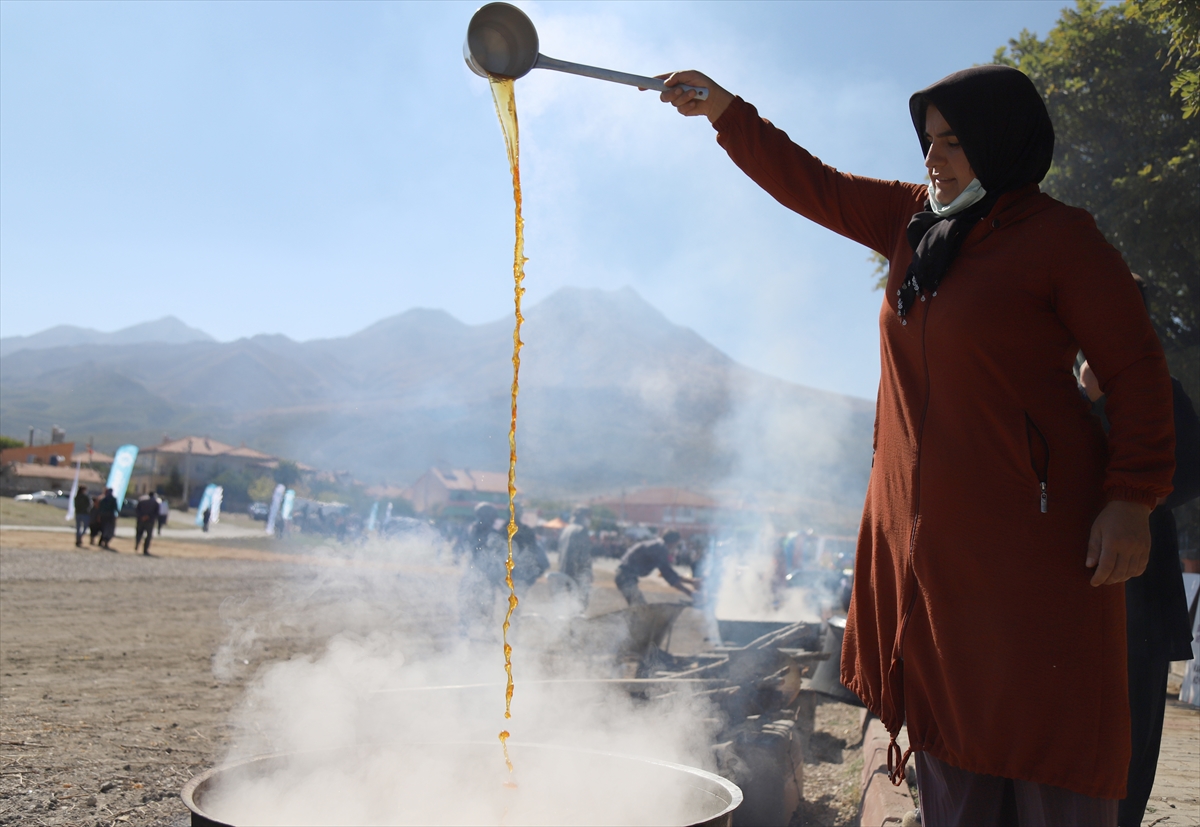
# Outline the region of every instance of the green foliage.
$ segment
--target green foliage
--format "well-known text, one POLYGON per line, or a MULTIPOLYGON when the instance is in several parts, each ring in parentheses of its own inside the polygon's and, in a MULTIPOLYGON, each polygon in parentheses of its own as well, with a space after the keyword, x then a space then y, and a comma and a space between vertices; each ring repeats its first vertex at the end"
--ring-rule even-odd
POLYGON ((54 506, 26 501, 15 501, 7 497, 0 497, 0 524, 19 526, 64 526, 64 511, 54 506))
POLYGON ((1030 76, 1046 101, 1057 133, 1054 164, 1042 187, 1061 201, 1089 210, 1107 239, 1120 250, 1130 267, 1147 281, 1150 315, 1163 342, 1173 373, 1182 380, 1190 395, 1197 399, 1197 354, 1200 350, 1196 313, 1200 260, 1200 131, 1195 120, 1186 121, 1172 95, 1172 81, 1160 58, 1172 48, 1172 34, 1160 26, 1145 22, 1145 8, 1173 6, 1170 0, 1150 0, 1118 6, 1102 6, 1098 0, 1078 0, 1076 7, 1066 9, 1044 41, 1026 31, 996 53, 996 61, 1015 66, 1030 76))
POLYGON ((273 496, 276 483, 272 476, 263 475, 259 477, 247 487, 247 494, 252 501, 265 502, 270 502, 273 496))
POLYGON ((257 482, 255 470, 244 468, 239 470, 224 470, 213 478, 212 482, 223 487, 223 500, 225 507, 242 508, 248 505, 251 499, 248 493, 249 487, 257 482))
POLYGON ((25 441, 20 439, 0 435, 0 449, 4 449, 22 447, 25 445, 25 441))
MULTIPOLYGON (((375 501, 375 497, 367 493, 366 486, 344 474, 324 474, 309 478, 306 485, 297 488, 297 493, 321 502, 338 502, 348 504, 355 513, 366 515, 375 501)), ((406 500, 397 499, 393 501, 393 516, 407 516, 412 514, 411 504, 406 500)), ((387 503, 386 499, 381 505, 380 518, 387 503)))
POLYGON ((546 520, 569 514, 574 504, 572 500, 549 498, 530 497, 521 499, 527 510, 537 510, 542 519, 546 520))
POLYGON ((615 521, 618 515, 609 508, 601 505, 590 506, 590 513, 593 520, 608 520, 615 521))
MULTIPOLYGON (((1172 68, 1176 71, 1171 82, 1171 94, 1180 96, 1182 100, 1184 117, 1189 118, 1200 112, 1200 4, 1194 0, 1127 0, 1123 7, 1126 14, 1130 19, 1138 20, 1169 35, 1169 46, 1166 52, 1166 68, 1172 68)), ((1157 56, 1161 59, 1164 55, 1160 51, 1157 56)))
POLYGON ((292 488, 296 482, 301 478, 301 473, 296 462, 288 460, 281 460, 275 470, 273 475, 276 482, 292 488))

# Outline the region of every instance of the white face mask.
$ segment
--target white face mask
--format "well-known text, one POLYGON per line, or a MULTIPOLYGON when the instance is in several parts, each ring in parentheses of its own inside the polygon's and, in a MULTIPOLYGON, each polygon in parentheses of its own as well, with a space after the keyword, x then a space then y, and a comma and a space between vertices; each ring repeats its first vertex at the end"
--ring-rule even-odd
POLYGON ((929 184, 927 189, 931 210, 941 218, 949 217, 971 206, 986 196, 986 191, 976 177, 949 205, 943 205, 935 197, 933 183, 929 184))

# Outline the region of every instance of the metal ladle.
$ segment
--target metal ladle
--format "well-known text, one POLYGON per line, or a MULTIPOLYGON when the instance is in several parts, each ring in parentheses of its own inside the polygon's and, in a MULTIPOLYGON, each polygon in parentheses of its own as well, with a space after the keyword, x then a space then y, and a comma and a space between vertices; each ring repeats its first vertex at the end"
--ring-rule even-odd
POLYGON ((519 79, 535 68, 552 70, 659 91, 675 88, 696 91, 696 99, 707 99, 709 89, 682 85, 668 88, 662 80, 557 60, 540 54, 538 36, 532 21, 519 8, 503 2, 493 2, 480 7, 471 18, 463 51, 467 66, 478 76, 519 79))

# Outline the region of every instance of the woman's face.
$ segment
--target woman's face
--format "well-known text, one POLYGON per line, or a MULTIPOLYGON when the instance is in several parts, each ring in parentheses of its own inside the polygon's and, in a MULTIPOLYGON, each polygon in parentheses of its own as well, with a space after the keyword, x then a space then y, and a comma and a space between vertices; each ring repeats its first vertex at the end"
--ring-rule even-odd
POLYGON ((940 112, 933 104, 927 106, 925 121, 925 138, 931 145, 924 161, 932 181, 937 200, 944 205, 950 204, 976 177, 962 147, 952 129, 940 112))

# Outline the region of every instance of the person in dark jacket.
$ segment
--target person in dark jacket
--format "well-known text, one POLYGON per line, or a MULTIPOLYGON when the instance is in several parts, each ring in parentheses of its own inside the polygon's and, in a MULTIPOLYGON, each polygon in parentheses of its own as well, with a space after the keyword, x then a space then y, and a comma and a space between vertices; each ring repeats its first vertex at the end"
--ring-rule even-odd
POLYGON ((676 572, 672 565, 672 554, 680 541, 680 533, 670 529, 662 537, 641 542, 631 547, 622 557, 616 573, 615 583, 630 606, 643 604, 647 602, 638 585, 640 579, 657 569, 669 585, 689 596, 701 585, 699 579, 682 576, 676 572))
MULTIPOLYGON (((1151 549, 1145 573, 1125 582, 1128 678, 1131 721, 1131 759, 1128 773, 1126 797, 1118 804, 1118 826, 1133 827, 1141 824, 1156 774, 1166 702, 1167 681, 1171 661, 1191 659, 1191 627, 1180 565, 1177 527, 1172 510, 1200 496, 1200 418, 1178 379, 1172 377, 1176 460, 1172 492, 1150 515, 1151 549)), ((1104 421, 1104 395, 1094 374, 1085 360, 1080 367, 1080 383, 1098 416, 1104 421)))
POLYGON ((577 613, 582 614, 587 608, 594 579, 592 545, 588 529, 590 513, 586 508, 580 507, 573 511, 570 524, 563 529, 558 540, 559 571, 568 578, 574 586, 572 593, 577 613))
POLYGON ((495 528, 500 513, 493 504, 479 502, 474 511, 475 520, 467 534, 467 565, 459 586, 459 614, 464 633, 479 632, 493 616, 496 590, 505 587, 507 548, 506 535, 495 528))
POLYGON ((99 509, 99 504, 103 497, 99 494, 91 497, 91 507, 89 515, 88 527, 90 535, 89 545, 95 545, 102 530, 102 521, 99 509))
POLYGON ((115 533, 119 508, 118 502, 111 488, 106 488, 105 493, 96 507, 100 522, 100 546, 107 550, 114 551, 110 547, 110 543, 115 533))
POLYGON ((143 555, 150 556, 151 541, 159 513, 159 501, 152 491, 138 500, 135 511, 136 524, 135 545, 135 551, 142 542, 143 534, 145 538, 143 549, 143 555))
MULTIPOLYGON (((514 507, 517 530, 513 537, 512 547, 514 562, 512 577, 517 595, 521 597, 550 567, 547 555, 533 528, 522 522, 522 508, 519 504, 514 507)), ((504 554, 507 558, 507 546, 504 554)))
POLYGON ((82 547, 82 538, 90 523, 90 515, 92 500, 87 494, 87 486, 80 486, 74 498, 75 519, 76 527, 76 547, 82 547))

